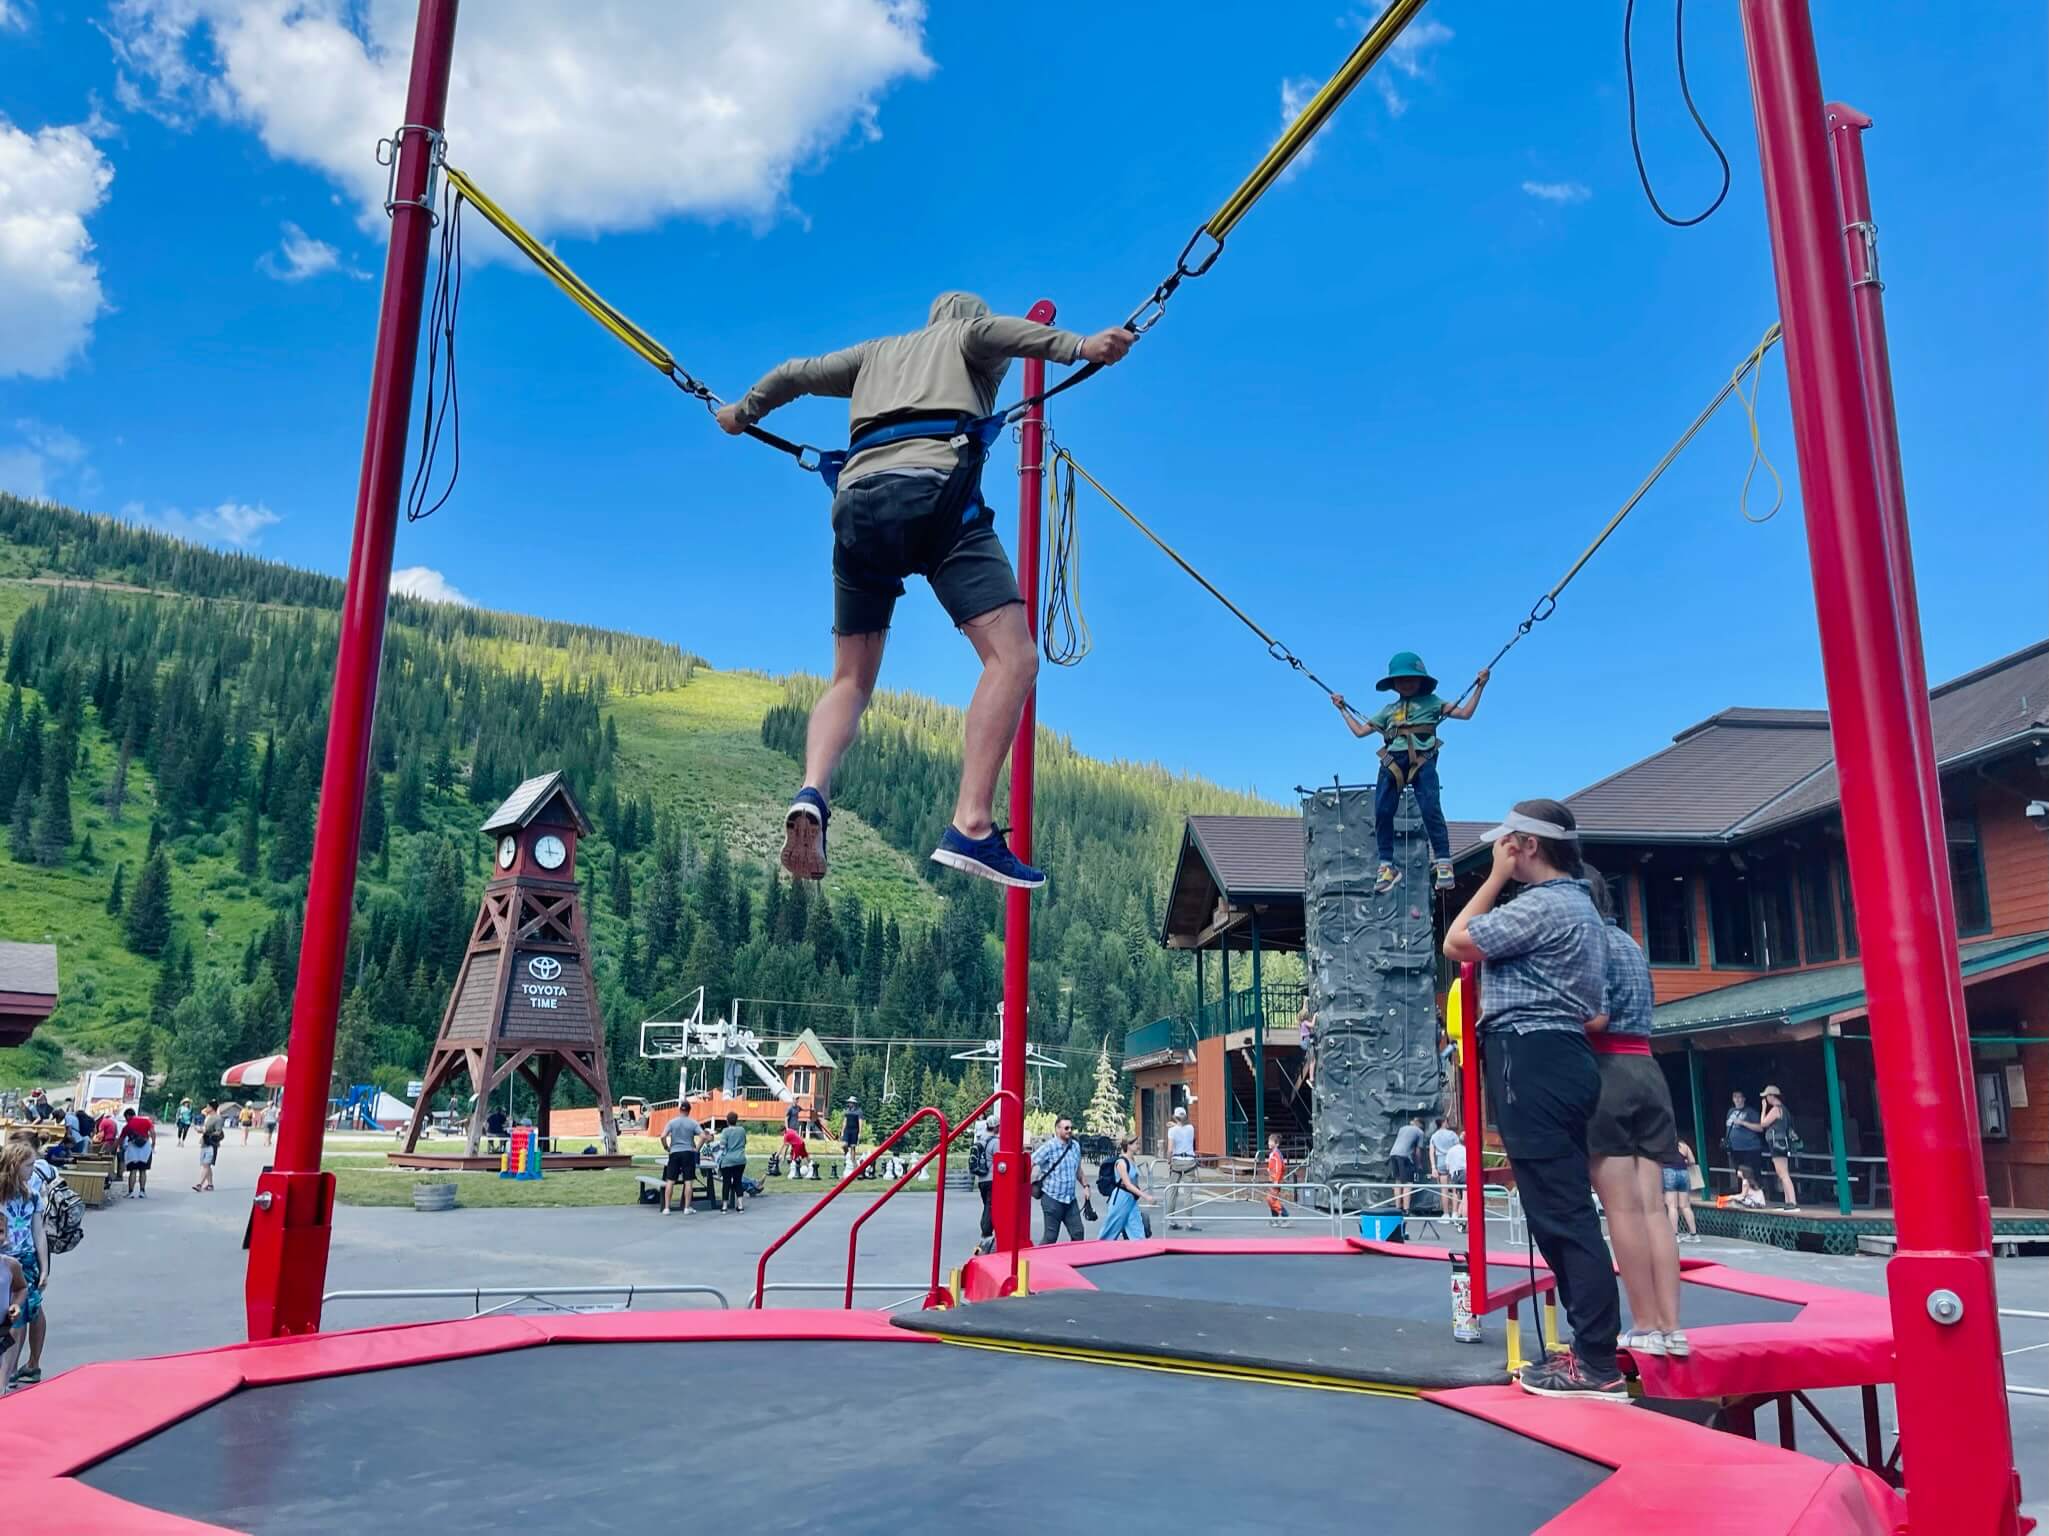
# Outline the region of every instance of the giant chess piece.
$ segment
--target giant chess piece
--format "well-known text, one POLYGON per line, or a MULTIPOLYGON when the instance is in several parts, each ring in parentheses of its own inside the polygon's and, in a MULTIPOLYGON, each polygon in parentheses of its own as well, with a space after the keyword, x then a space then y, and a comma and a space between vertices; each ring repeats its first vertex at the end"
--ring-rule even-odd
POLYGON ((1395 1133, 1411 1115, 1436 1113, 1441 1101, 1431 854, 1412 791, 1404 791, 1396 817, 1393 862, 1401 878, 1384 894, 1374 894, 1377 865, 1372 787, 1321 788, 1304 801, 1306 963, 1316 1016, 1314 1110, 1309 1179, 1333 1187, 1348 1182, 1391 1183, 1390 1152, 1395 1133))

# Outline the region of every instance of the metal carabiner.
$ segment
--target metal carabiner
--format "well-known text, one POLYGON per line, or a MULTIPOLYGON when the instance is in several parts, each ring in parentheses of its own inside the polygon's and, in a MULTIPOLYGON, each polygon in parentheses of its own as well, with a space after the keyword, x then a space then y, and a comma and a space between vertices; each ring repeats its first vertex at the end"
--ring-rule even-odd
POLYGON ((794 462, 800 470, 816 473, 822 469, 822 451, 811 445, 799 445, 794 462), (805 455, 811 456, 808 463, 805 455))
POLYGON ((1222 252, 1224 243, 1220 237, 1208 236, 1214 243, 1214 247, 1197 266, 1191 267, 1187 264, 1188 255, 1207 234, 1207 226, 1198 229, 1185 246, 1177 259, 1176 268, 1177 275, 1181 277, 1201 277, 1212 267, 1222 252))
POLYGON ((1533 624, 1545 621, 1555 613, 1556 605, 1556 596, 1552 593, 1546 593, 1533 607, 1530 613, 1528 623, 1533 624))

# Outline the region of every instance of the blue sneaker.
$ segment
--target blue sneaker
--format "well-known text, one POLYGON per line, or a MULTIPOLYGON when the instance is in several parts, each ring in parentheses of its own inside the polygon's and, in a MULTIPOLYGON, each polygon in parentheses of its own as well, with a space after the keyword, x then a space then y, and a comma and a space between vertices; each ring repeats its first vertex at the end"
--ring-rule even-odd
POLYGON ((931 855, 932 861, 1012 888, 1035 889, 1045 885, 1045 872, 1024 863, 1012 852, 999 828, 982 839, 971 839, 950 824, 945 830, 939 847, 931 855))
POLYGON ((794 798, 786 817, 786 837, 780 860, 782 867, 797 880, 821 881, 827 873, 827 826, 831 814, 824 796, 814 788, 806 786, 794 798))

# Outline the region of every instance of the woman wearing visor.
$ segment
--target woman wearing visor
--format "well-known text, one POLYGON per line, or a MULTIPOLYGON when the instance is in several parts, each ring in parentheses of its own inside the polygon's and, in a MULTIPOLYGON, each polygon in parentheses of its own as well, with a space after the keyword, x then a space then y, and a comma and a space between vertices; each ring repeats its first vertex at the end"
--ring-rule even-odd
POLYGON ((1562 803, 1541 799, 1522 802, 1489 834, 1494 860, 1486 880, 1451 925, 1442 948, 1451 961, 1484 963, 1481 1027, 1488 1092, 1534 1243, 1553 1273, 1574 1336, 1571 1349, 1523 1369, 1519 1385, 1537 1395, 1628 1402, 1616 1355, 1620 1318, 1616 1279, 1591 1195, 1587 1130, 1600 1098, 1601 1080, 1585 1025, 1605 1011, 1606 943, 1601 919, 1586 884, 1574 818, 1562 803))

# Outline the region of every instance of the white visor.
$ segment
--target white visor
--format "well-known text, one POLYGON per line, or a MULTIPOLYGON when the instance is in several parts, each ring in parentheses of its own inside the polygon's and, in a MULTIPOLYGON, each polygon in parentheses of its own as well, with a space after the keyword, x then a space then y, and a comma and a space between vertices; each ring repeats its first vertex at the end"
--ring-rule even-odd
POLYGON ((1500 824, 1483 834, 1482 841, 1491 844, 1512 833, 1519 833, 1560 840, 1574 840, 1577 835, 1575 830, 1517 812, 1511 811, 1500 824))

